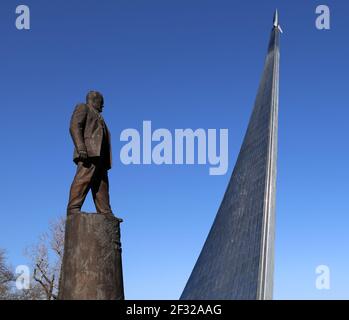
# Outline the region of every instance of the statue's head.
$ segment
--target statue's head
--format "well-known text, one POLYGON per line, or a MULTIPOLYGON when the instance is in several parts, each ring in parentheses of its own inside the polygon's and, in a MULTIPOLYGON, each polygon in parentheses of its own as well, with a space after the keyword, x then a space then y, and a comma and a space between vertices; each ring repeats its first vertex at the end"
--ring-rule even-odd
POLYGON ((103 96, 100 92, 96 91, 89 91, 86 97, 86 103, 91 106, 99 112, 102 112, 104 105, 104 100, 103 96))

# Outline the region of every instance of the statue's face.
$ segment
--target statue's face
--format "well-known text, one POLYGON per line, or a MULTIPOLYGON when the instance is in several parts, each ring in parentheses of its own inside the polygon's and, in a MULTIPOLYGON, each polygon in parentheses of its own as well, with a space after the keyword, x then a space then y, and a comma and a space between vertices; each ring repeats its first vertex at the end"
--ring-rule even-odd
POLYGON ((91 102, 93 108, 95 108, 98 112, 102 112, 104 107, 104 101, 102 96, 96 96, 91 102))

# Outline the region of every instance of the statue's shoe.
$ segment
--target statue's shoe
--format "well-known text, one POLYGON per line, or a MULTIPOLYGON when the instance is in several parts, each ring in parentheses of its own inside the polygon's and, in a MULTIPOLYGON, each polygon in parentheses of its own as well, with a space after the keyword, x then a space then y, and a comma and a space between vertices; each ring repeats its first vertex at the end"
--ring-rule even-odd
POLYGON ((117 219, 119 223, 123 222, 123 219, 116 216, 111 212, 107 212, 109 213, 97 213, 103 215, 106 217, 113 218, 113 219, 117 219))

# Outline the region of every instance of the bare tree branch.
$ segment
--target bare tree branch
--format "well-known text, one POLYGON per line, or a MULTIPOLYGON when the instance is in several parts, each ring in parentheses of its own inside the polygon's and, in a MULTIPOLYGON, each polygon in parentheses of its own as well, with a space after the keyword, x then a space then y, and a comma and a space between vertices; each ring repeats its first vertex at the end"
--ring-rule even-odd
POLYGON ((50 225, 49 232, 42 235, 36 245, 27 250, 27 255, 31 260, 34 267, 33 270, 33 280, 38 283, 44 297, 48 300, 57 299, 58 291, 58 282, 63 255, 64 244, 65 218, 61 217, 56 220, 51 222, 50 225))
POLYGON ((10 297, 11 293, 10 288, 10 284, 14 279, 14 275, 11 270, 7 263, 6 258, 5 251, 2 249, 0 249, 0 300, 7 299, 10 297))

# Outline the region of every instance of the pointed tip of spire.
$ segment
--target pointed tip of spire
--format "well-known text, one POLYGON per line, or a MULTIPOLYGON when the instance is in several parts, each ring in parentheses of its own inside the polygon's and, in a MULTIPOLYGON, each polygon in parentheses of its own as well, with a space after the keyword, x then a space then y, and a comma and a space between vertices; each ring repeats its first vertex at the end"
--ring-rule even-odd
POLYGON ((278 11, 276 8, 274 15, 273 24, 274 28, 277 28, 282 34, 283 32, 280 26, 279 21, 279 16, 278 11))
POLYGON ((276 28, 277 27, 279 26, 279 22, 278 11, 276 8, 274 15, 273 24, 276 28))

